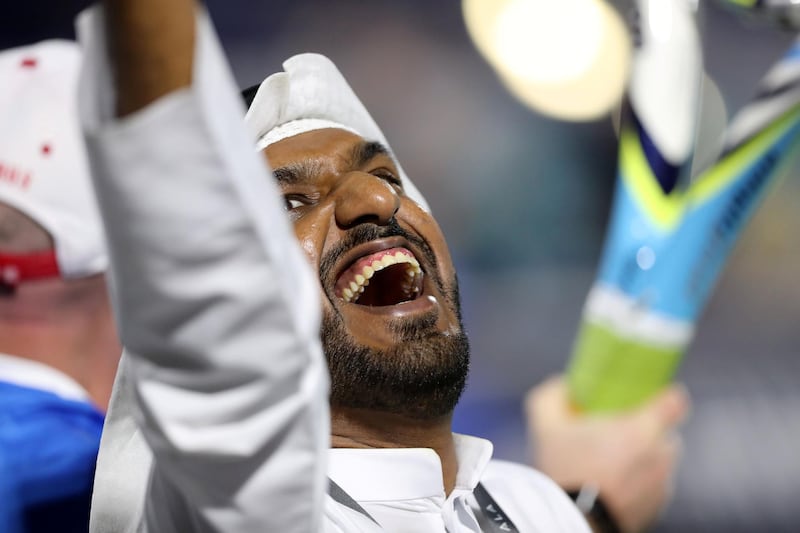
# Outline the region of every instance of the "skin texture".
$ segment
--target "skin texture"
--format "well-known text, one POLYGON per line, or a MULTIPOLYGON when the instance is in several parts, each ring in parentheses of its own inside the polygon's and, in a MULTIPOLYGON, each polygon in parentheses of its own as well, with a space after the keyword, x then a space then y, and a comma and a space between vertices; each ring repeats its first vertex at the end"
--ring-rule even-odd
POLYGON ((624 532, 632 533, 644 530, 656 519, 671 497, 673 483, 672 477, 680 455, 681 443, 677 430, 689 413, 689 398, 682 386, 669 386, 643 406, 622 414, 589 416, 581 415, 571 407, 567 386, 561 375, 544 382, 531 390, 526 399, 525 405, 532 442, 536 442, 533 458, 536 466, 563 487, 577 489, 588 482, 599 489, 602 499, 624 532))
MULTIPOLYGON (((299 178, 295 183, 279 182, 284 197, 303 203, 290 211, 296 235, 309 260, 319 270, 323 259, 352 230, 361 225, 387 226, 394 217, 405 230, 423 241, 434 255, 414 252, 426 275, 424 304, 406 311, 402 305, 381 313, 363 306, 349 305, 333 294, 336 275, 362 253, 358 250, 345 251, 343 257, 327 272, 322 272, 321 287, 324 312, 340 314, 348 331, 358 343, 376 349, 390 348, 396 344, 397 336, 391 324, 407 320, 416 320, 421 315, 435 314, 435 330, 442 334, 457 334, 461 329, 456 304, 450 300, 445 283, 453 283, 455 272, 446 243, 440 229, 432 217, 403 193, 399 183, 399 171, 390 155, 378 154, 357 169, 353 167, 351 157, 354 148, 365 141, 346 130, 322 129, 287 138, 268 147, 265 156, 277 175, 281 176, 283 169, 294 168, 299 178)), ((414 251, 417 246, 412 243, 409 247, 414 251)))
POLYGON ((47 231, 21 212, 8 205, 0 202, 0 249, 7 253, 24 253, 48 250, 52 248, 53 242, 47 231))
MULTIPOLYGON (((114 324, 104 275, 97 275, 70 281, 55 278, 30 281, 21 284, 10 294, 0 296, 0 352, 28 359, 48 365, 70 376, 82 386, 96 405, 104 411, 107 407, 121 349, 114 324)), ((0 251, 23 254, 52 248, 52 240, 47 232, 27 216, 0 202, 0 251)))
POLYGON ((196 3, 192 0, 104 0, 104 5, 113 62, 117 98, 116 107, 119 118, 129 115, 171 92, 189 86, 192 79, 196 3))
POLYGON ((334 447, 433 447, 442 459, 446 492, 454 487, 456 466, 450 425, 451 415, 466 378, 467 345, 461 327, 454 268, 443 236, 434 219, 403 193, 395 161, 386 153, 377 153, 365 159, 354 156, 366 142, 356 135, 340 129, 322 129, 287 138, 266 148, 265 155, 278 178, 297 237, 311 264, 320 272, 320 295, 324 313, 323 342, 332 372, 332 430, 334 447), (413 252, 425 274, 422 295, 412 302, 392 306, 370 307, 346 302, 335 293, 336 279, 353 261, 376 248, 405 247, 413 252), (354 346, 366 348, 366 362, 377 368, 388 368, 380 383, 355 383, 346 376, 358 372, 362 365, 348 365, 354 352, 337 350, 343 339, 337 336, 331 343, 331 323, 335 324, 354 346), (423 387, 413 388, 430 371, 438 377, 423 387), (381 235, 395 224, 402 230, 403 235, 381 235), (366 396, 372 399, 361 404, 357 398, 366 396))

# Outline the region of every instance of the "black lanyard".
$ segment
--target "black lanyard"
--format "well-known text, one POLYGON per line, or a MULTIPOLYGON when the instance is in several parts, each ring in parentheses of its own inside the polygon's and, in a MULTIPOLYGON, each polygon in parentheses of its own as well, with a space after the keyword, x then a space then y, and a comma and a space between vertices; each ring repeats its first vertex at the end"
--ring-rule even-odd
MULTIPOLYGON (((486 490, 482 484, 478 483, 473 493, 478 503, 480 511, 485 519, 485 523, 491 528, 494 533, 518 533, 518 529, 486 490)), ((329 478, 329 495, 337 502, 365 516, 378 525, 377 521, 359 504, 345 491, 337 484, 329 478)))
POLYGON ((380 526, 376 520, 355 500, 343 489, 331 479, 329 478, 329 495, 337 502, 367 517, 376 524, 380 526))
POLYGON ((518 530, 514 524, 486 490, 482 484, 478 483, 473 492, 482 513, 487 520, 486 522, 492 529, 496 533, 518 533, 518 530))

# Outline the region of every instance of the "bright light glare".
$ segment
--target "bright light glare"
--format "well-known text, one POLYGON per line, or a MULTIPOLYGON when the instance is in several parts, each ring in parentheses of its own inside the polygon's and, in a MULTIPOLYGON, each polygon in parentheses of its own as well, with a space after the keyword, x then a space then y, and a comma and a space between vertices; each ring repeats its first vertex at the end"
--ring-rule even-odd
POLYGON ((463 0, 462 4, 467 28, 477 47, 498 74, 511 93, 525 104, 544 114, 567 120, 586 120, 598 118, 607 113, 620 101, 627 81, 631 57, 631 46, 627 28, 614 9, 604 0, 463 0))
POLYGON ((492 59, 490 58, 491 46, 493 39, 495 22, 498 16, 507 5, 507 0, 462 0, 462 9, 466 25, 471 38, 482 55, 492 64, 492 59))
POLYGON ((577 78, 590 69, 597 58, 604 31, 602 14, 596 0, 511 0, 495 21, 493 35, 493 53, 499 68, 525 81, 550 83, 577 78))

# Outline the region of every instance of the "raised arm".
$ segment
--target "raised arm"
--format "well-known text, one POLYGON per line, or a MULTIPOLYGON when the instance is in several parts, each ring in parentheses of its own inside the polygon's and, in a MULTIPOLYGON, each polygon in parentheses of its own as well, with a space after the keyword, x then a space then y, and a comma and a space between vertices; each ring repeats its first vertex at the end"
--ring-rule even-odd
POLYGON ((318 532, 326 482, 326 451, 328 444, 327 375, 319 343, 319 296, 317 283, 297 245, 271 177, 243 127, 243 108, 206 15, 187 0, 111 0, 81 17, 79 29, 86 51, 81 107, 98 196, 110 246, 116 311, 126 354, 119 373, 99 457, 91 525, 93 532, 124 531, 172 531, 318 532))
POLYGON ((118 116, 127 116, 171 92, 191 85, 195 45, 195 0, 105 0, 106 22, 115 83, 117 90, 116 111, 118 116))

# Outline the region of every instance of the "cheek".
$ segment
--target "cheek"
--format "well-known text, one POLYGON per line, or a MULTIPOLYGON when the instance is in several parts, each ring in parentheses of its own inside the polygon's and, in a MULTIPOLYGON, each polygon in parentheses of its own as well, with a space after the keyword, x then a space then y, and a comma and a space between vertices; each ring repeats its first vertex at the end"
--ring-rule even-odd
POLYGON ((300 245, 304 253, 309 260, 313 268, 318 272, 330 226, 324 212, 311 212, 294 222, 294 231, 300 245))
POLYGON ((319 297, 322 305, 323 312, 327 313, 331 313, 331 306, 318 275, 319 271, 322 254, 322 244, 311 234, 298 231, 298 227, 295 225, 295 232, 302 250, 309 262, 313 271, 317 276, 319 297))
POLYGON ((454 274, 454 267, 447 243, 440 229, 436 225, 435 232, 429 232, 430 237, 428 241, 435 253, 439 262, 440 269, 451 276, 454 274))
MULTIPOLYGON (((325 244, 329 239, 330 223, 326 222, 325 210, 321 210, 302 217, 294 222, 294 232, 302 250, 310 264, 314 273, 318 276, 321 262, 325 249, 325 244)), ((320 280, 317 279, 320 299, 324 313, 332 313, 332 307, 320 280)))
POLYGON ((406 220, 413 230, 424 239, 433 251, 436 257, 439 269, 444 276, 448 280, 454 276, 454 268, 448 246, 441 229, 438 224, 429 213, 425 211, 417 204, 409 200, 406 220))
POLYGON ((304 253, 313 267, 318 267, 321 255, 315 240, 309 237, 298 234, 297 235, 299 242, 304 253))

